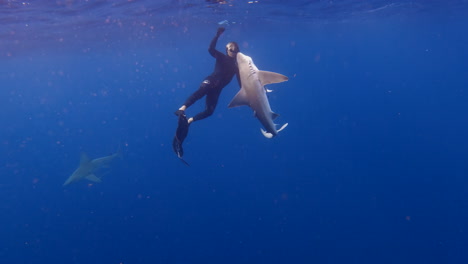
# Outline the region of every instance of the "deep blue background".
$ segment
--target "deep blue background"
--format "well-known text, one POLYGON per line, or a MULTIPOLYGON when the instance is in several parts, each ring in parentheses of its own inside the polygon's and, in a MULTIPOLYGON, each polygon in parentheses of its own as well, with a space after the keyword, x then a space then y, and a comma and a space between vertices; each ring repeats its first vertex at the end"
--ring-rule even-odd
MULTIPOLYGON (((216 31, 218 15, 198 23, 176 18, 147 38, 118 37, 114 35, 106 43, 85 40, 75 43, 73 37, 44 41, 3 42, 0 66, 0 122, 0 263, 442 263, 468 263, 468 199, 468 123, 467 91, 468 83, 468 41, 466 11, 443 5, 436 8, 414 13, 404 9, 344 19, 337 15, 319 20, 297 17, 275 19, 273 15, 253 22, 240 15, 219 40, 218 49, 233 40, 240 44, 242 52, 252 57, 259 69, 282 73, 290 77, 288 82, 269 86, 272 109, 280 114, 277 123, 289 122, 289 126, 274 139, 265 139, 260 132, 260 124, 247 107, 227 109, 227 105, 238 89, 235 81, 225 88, 215 114, 208 119, 193 124, 184 146, 189 167, 184 166, 172 152, 171 143, 177 120, 173 113, 212 70, 214 61, 207 52, 208 44, 216 31), (85 151, 92 159, 115 152, 120 147, 124 157, 115 161, 99 185, 83 181, 63 188, 62 184, 78 165, 80 152, 85 151)), ((198 103, 186 112, 191 116, 201 110, 204 104, 198 103)), ((88 31, 99 38, 102 29, 89 27, 88 31)))

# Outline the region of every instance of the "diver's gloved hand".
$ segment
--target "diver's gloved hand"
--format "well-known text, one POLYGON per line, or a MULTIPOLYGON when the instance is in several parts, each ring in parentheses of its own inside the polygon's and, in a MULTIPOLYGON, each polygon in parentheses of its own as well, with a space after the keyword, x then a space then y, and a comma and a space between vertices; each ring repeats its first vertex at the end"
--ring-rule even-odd
POLYGON ((181 116, 181 115, 185 116, 185 111, 184 110, 180 110, 180 109, 174 112, 176 113, 173 113, 177 116, 181 116))
POLYGON ((219 27, 217 31, 217 36, 219 37, 225 30, 225 28, 223 27, 219 27))

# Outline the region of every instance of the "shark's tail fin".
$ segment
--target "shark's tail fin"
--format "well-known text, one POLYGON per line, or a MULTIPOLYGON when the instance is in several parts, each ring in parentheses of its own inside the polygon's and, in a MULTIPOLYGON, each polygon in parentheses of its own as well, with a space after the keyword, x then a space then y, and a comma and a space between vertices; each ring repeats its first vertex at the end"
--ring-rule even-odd
POLYGON ((265 131, 266 130, 261 129, 262 134, 267 138, 272 138, 273 136, 273 134, 265 131))
MULTIPOLYGON (((265 131, 266 130, 261 129, 262 134, 267 138, 272 138, 274 135, 273 134, 265 131)), ((280 129, 275 132, 278 133, 288 126, 288 123, 285 123, 280 129)))
POLYGON ((283 125, 279 130, 276 131, 278 132, 282 131, 284 129, 288 126, 288 123, 286 123, 284 124, 283 125))
POLYGON ((121 143, 119 143, 118 148, 118 149, 114 155, 116 156, 114 157, 120 157, 118 158, 123 159, 123 154, 122 150, 121 143))

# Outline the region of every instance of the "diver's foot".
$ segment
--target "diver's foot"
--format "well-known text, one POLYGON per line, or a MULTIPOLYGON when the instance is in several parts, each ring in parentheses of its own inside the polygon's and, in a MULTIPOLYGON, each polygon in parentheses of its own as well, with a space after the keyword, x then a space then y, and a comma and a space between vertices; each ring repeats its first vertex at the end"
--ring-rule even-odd
POLYGON ((176 113, 173 113, 177 116, 181 116, 181 115, 185 116, 185 111, 184 110, 180 110, 180 109, 174 112, 176 113))

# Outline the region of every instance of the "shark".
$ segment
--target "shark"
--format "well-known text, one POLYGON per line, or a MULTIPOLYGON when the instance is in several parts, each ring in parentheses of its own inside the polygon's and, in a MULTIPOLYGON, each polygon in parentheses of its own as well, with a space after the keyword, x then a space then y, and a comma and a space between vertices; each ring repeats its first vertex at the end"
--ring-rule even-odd
POLYGON ((254 116, 258 119, 265 129, 266 130, 261 129, 262 134, 267 138, 271 138, 275 136, 286 127, 288 123, 283 124, 280 129, 276 130, 276 124, 273 122, 279 115, 272 111, 268 100, 267 93, 272 91, 265 88, 265 85, 276 83, 280 83, 288 80, 287 76, 278 73, 259 70, 253 62, 252 58, 240 52, 238 52, 236 57, 238 66, 241 84, 241 88, 228 105, 229 108, 246 105, 250 107, 254 112, 254 116))
POLYGON ((111 161, 115 158, 121 155, 119 150, 118 152, 111 155, 98 158, 91 160, 85 153, 81 153, 80 163, 78 167, 72 174, 64 183, 63 186, 69 185, 71 183, 79 181, 83 179, 86 179, 93 182, 97 183, 101 183, 101 178, 95 175, 94 173, 97 169, 108 167, 111 161))

